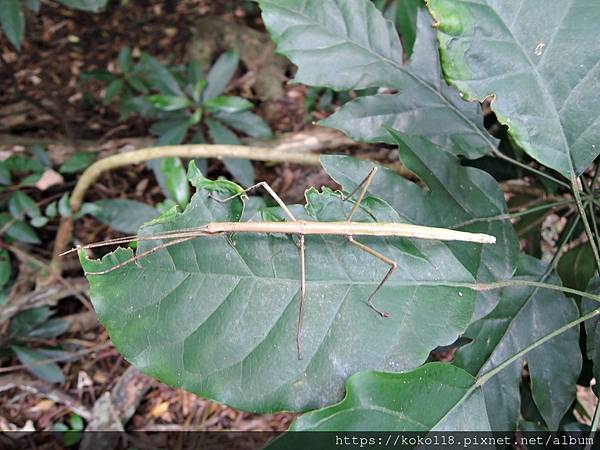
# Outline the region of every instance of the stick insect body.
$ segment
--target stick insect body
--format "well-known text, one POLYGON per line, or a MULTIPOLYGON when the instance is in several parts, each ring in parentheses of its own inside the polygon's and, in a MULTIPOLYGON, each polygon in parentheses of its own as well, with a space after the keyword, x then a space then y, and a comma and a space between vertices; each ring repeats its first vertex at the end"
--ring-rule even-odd
POLYGON ((451 241, 460 241, 487 244, 496 243, 496 238, 490 235, 400 223, 371 223, 353 222, 352 219, 360 206, 377 170, 375 166, 352 193, 342 200, 350 200, 360 189, 360 193, 346 221, 334 222, 299 221, 275 192, 266 182, 260 182, 230 197, 221 200, 211 195, 214 200, 223 203, 244 195, 249 191, 262 186, 279 205, 291 221, 285 222, 214 222, 195 228, 173 231, 150 236, 129 236, 81 246, 67 252, 65 254, 76 250, 116 244, 123 244, 134 241, 173 239, 168 242, 141 253, 106 270, 98 272, 88 272, 87 275, 104 275, 158 251, 190 240, 202 236, 212 236, 230 233, 281 233, 297 235, 299 240, 301 294, 296 331, 296 343, 298 359, 302 359, 300 340, 306 292, 305 243, 305 235, 336 235, 346 237, 351 244, 379 259, 390 266, 387 272, 367 300, 368 305, 382 317, 389 317, 389 313, 378 308, 373 304, 373 299, 397 268, 396 262, 372 248, 356 240, 354 236, 372 236, 405 237, 451 241))

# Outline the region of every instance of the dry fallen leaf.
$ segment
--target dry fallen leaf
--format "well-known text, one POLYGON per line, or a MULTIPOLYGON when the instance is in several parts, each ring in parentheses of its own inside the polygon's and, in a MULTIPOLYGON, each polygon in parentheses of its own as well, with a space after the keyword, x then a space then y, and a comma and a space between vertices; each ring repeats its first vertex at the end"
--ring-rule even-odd
POLYGON ((35 186, 42 191, 44 191, 52 186, 59 185, 64 183, 64 179, 62 175, 52 169, 47 168, 42 175, 42 177, 36 182, 35 186))
POLYGON ((170 402, 162 402, 150 409, 150 416, 154 418, 157 418, 161 416, 168 411, 170 402))
POLYGON ((43 399, 36 404, 30 409, 34 412, 46 412, 50 410, 55 404, 55 402, 51 400, 47 399, 43 399))

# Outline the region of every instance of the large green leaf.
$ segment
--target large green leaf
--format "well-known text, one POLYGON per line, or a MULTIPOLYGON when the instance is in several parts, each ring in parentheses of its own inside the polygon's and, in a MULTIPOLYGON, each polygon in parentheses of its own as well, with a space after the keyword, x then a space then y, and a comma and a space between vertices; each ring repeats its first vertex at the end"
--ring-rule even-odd
MULTIPOLYGON (((399 145, 401 162, 410 170, 419 176, 429 189, 425 191, 391 170, 383 170, 374 179, 369 192, 387 201, 400 215, 403 221, 417 224, 458 229, 464 231, 486 233, 497 237, 497 245, 468 244, 471 250, 465 253, 465 244, 447 243, 448 247, 479 282, 488 282, 511 278, 517 265, 519 249, 518 242, 509 217, 503 194, 497 182, 489 175, 479 169, 461 166, 459 160, 447 151, 421 138, 405 136, 392 131, 392 136, 399 145)), ((370 169, 372 163, 355 159, 331 156, 321 156, 322 163, 331 177, 350 190, 354 189, 370 169)), ((499 297, 498 291, 479 293, 475 317, 480 318, 492 309, 499 297)))
POLYGON ((487 154, 496 144, 483 127, 479 104, 464 102, 455 90, 447 86, 441 77, 431 17, 424 11, 420 11, 418 19, 418 37, 410 63, 402 65, 403 55, 400 40, 393 24, 385 18, 369 0, 305 0, 260 0, 264 21, 280 52, 289 57, 298 67, 296 81, 310 85, 325 86, 336 90, 359 89, 381 87, 395 89, 397 93, 362 97, 347 104, 337 113, 321 124, 342 130, 355 140, 392 142, 383 126, 387 125, 409 134, 421 135, 450 149, 455 153, 474 158, 487 154))
MULTIPOLYGON (((550 291, 527 287, 511 287, 503 290, 500 301, 495 309, 484 318, 472 324, 464 335, 474 340, 457 352, 455 362, 475 376, 481 376, 544 336, 579 317, 579 311, 574 301, 557 291, 550 291)), ((579 327, 573 327, 529 353, 498 374, 482 387, 493 430, 515 430, 519 417, 520 400, 519 385, 524 360, 528 363, 533 398, 549 429, 556 430, 563 416, 575 398, 575 385, 581 369, 582 358, 579 346, 579 327)), ((523 254, 515 279, 542 280, 547 267, 538 260, 523 254)), ((552 275, 545 280, 554 284, 559 284, 558 276, 552 275)))
MULTIPOLYGON (((414 431, 418 432, 433 431, 490 431, 488 417, 481 389, 475 387, 476 379, 460 368, 440 363, 430 363, 410 372, 399 374, 372 372, 364 372, 351 376, 347 382, 346 397, 339 403, 323 409, 302 415, 290 428, 294 431, 414 431)), ((285 443, 287 439, 293 440, 294 436, 282 438, 281 443, 285 443)), ((273 448, 285 448, 280 445, 272 445, 273 448)))
POLYGON ((469 98, 482 100, 489 96, 495 96, 492 106, 500 121, 508 125, 512 137, 532 157, 567 176, 581 173, 600 153, 600 96, 589 94, 600 90, 600 34, 597 29, 600 18, 600 4, 595 0, 570 0, 562 2, 539 0, 528 0, 517 5, 511 0, 428 0, 429 7, 439 24, 438 33, 446 79, 469 98))
MULTIPOLYGON (((465 329, 472 318, 475 296, 471 290, 448 286, 455 282, 474 282, 474 277, 455 254, 467 261, 478 256, 482 248, 468 244, 452 249, 440 242, 400 238, 365 238, 361 241, 398 262, 398 269, 375 298, 379 306, 392 314, 388 319, 380 318, 365 301, 389 268, 379 260, 353 246, 343 237, 306 236, 307 298, 301 337, 303 360, 297 358, 295 339, 300 293, 298 246, 289 235, 240 234, 200 238, 165 249, 107 274, 91 275, 131 258, 131 250, 120 249, 99 261, 87 259, 82 252, 80 261, 88 275, 94 307, 123 356, 139 368, 165 382, 240 408, 261 411, 313 409, 341 399, 345 378, 361 370, 405 371, 421 365, 433 347, 453 342, 465 329)), ((193 227, 215 221, 238 221, 243 211, 240 199, 223 204, 211 196, 227 197, 241 188, 228 181, 207 181, 191 167, 190 179, 198 189, 184 213, 172 213, 141 228, 141 233, 148 234, 193 227)), ((338 194, 326 189, 322 192, 307 190, 307 207, 292 207, 297 218, 323 221, 344 220, 353 206, 351 201, 342 202, 338 194)), ((361 221, 402 221, 398 213, 383 201, 368 196, 355 219, 361 221)), ((415 184, 392 187, 411 202, 409 195, 420 190, 415 184)), ((263 211, 268 221, 283 215, 277 208, 263 211)), ((156 242, 142 241, 138 251, 149 250, 156 242)), ((445 207, 432 197, 430 208, 445 207)), ((414 202, 414 210, 425 206, 414 202)))

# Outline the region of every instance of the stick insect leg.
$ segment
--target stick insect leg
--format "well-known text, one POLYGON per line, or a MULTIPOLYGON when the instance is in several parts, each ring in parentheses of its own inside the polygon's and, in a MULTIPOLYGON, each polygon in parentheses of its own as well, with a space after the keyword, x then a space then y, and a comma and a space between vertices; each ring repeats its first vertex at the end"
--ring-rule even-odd
POLYGON ((86 275, 103 275, 119 269, 131 263, 137 262, 141 259, 154 253, 160 250, 194 239, 193 236, 173 240, 173 241, 163 244, 141 253, 106 270, 98 272, 87 272, 86 275))
POLYGON ((355 189, 349 196, 343 199, 344 201, 349 199, 353 197, 360 188, 361 190, 359 196, 354 205, 347 219, 349 223, 360 206, 374 177, 377 171, 377 167, 375 165, 368 174, 355 189))
POLYGON ((302 359, 300 340, 300 335, 302 324, 303 319, 304 307, 306 295, 306 287, 305 254, 305 242, 304 235, 301 234, 299 237, 300 247, 300 264, 301 286, 301 296, 299 309, 299 313, 297 321, 296 340, 296 344, 297 350, 298 360, 302 359))
MULTIPOLYGON (((300 263, 301 291, 301 296, 296 331, 296 343, 298 360, 302 359, 300 335, 303 319, 304 309, 306 294, 306 281, 305 258, 305 239, 303 234, 299 234, 299 241, 300 263)), ((243 191, 224 199, 219 199, 213 196, 212 198, 219 202, 224 203, 233 199, 241 196, 249 191, 262 186, 283 210, 291 221, 297 220, 293 214, 267 182, 259 182, 243 191)))
POLYGON ((289 218, 293 221, 297 220, 287 206, 283 201, 270 186, 269 184, 263 181, 251 186, 236 194, 224 199, 219 199, 213 196, 211 196, 213 199, 221 203, 224 203, 241 196, 246 194, 247 192, 259 187, 263 187, 284 211, 289 218))
POLYGON ((362 243, 355 240, 352 236, 348 236, 348 240, 354 245, 366 252, 372 255, 381 260, 390 266, 390 268, 384 277, 375 289, 368 298, 368 303, 371 308, 377 312, 380 316, 384 317, 388 317, 391 315, 387 312, 379 309, 373 304, 373 299, 378 292, 385 283, 390 277, 394 271, 397 267, 397 263, 393 260, 389 258, 368 246, 362 243))

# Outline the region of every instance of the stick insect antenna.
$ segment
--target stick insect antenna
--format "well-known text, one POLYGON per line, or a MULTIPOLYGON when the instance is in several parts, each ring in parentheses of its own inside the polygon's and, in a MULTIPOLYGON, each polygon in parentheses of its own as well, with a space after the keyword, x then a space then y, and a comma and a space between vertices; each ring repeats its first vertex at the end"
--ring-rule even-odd
POLYGON ((72 253, 81 249, 89 249, 112 245, 116 245, 125 244, 136 241, 148 241, 170 239, 181 238, 190 236, 193 237, 204 236, 210 234, 204 231, 200 228, 190 228, 188 229, 181 229, 149 236, 132 235, 84 245, 80 245, 62 253, 58 256, 63 256, 72 253))
POLYGON ((95 272, 86 272, 86 275, 104 275, 119 269, 131 263, 139 261, 139 260, 156 252, 167 248, 190 240, 195 238, 197 236, 191 236, 189 237, 181 238, 152 248, 148 250, 136 255, 131 258, 103 271, 95 272))

